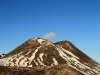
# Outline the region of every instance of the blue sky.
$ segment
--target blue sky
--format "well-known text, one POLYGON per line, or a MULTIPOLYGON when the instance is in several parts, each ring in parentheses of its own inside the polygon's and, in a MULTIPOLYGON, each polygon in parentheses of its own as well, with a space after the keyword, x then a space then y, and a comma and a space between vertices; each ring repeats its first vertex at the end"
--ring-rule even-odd
POLYGON ((64 40, 68 40, 71 42, 82 51, 95 60, 99 62, 100 62, 100 38, 100 0, 0 0, 0 54, 3 53, 7 53, 9 52, 30 38, 35 37, 43 37, 47 35, 52 34, 55 36, 50 38, 49 39, 49 40, 54 42, 64 40))

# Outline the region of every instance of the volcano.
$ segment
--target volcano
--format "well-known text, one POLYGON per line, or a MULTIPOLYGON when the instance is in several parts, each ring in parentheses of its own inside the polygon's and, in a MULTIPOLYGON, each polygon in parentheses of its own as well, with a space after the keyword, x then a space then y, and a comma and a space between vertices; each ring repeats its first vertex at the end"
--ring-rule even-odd
POLYGON ((12 67, 10 66, 21 67, 36 67, 40 66, 42 67, 46 67, 50 66, 48 67, 60 66, 64 65, 71 68, 76 70, 77 71, 81 73, 80 75, 100 75, 100 64, 98 63, 94 60, 85 54, 71 43, 70 41, 65 40, 54 43, 47 40, 48 39, 38 38, 32 38, 28 40, 10 52, 0 59, 0 65, 3 66, 8 66, 12 67))

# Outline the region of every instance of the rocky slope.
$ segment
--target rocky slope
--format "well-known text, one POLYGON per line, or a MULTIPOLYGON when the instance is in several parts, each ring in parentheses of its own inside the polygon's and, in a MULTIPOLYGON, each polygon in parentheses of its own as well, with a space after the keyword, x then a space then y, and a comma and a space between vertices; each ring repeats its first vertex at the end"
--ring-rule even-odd
POLYGON ((66 40, 55 43, 49 41, 45 39, 39 38, 32 38, 28 40, 27 41, 10 52, 1 59, 0 60, 0 65, 5 66, 9 66, 26 67, 35 67, 42 66, 44 67, 48 66, 52 66, 53 67, 55 65, 61 65, 65 64, 66 66, 74 69, 82 74, 87 75, 100 75, 100 64, 99 64, 95 61, 82 52, 71 43, 68 41, 66 41, 66 40))
POLYGON ((0 75, 85 75, 80 72, 66 65, 56 65, 58 66, 54 65, 56 66, 52 66, 40 67, 12 67, 8 66, 10 67, 4 66, 0 66, 0 75))

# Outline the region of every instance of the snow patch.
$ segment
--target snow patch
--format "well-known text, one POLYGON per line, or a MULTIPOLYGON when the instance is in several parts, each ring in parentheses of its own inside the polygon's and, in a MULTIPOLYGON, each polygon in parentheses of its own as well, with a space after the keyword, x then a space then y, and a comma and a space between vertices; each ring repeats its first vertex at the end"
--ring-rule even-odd
POLYGON ((54 58, 52 58, 54 62, 55 65, 58 65, 58 63, 56 59, 54 58))
POLYGON ((44 41, 46 41, 42 39, 38 39, 38 41, 40 44, 44 41))
POLYGON ((6 62, 4 60, 0 59, 0 65, 2 66, 6 66, 6 62))
POLYGON ((43 60, 43 58, 42 58, 44 54, 42 53, 40 54, 39 55, 39 56, 41 60, 42 62, 43 60))
POLYGON ((38 64, 34 59, 35 64, 38 65, 38 64))
POLYGON ((64 49, 58 45, 57 47, 62 51, 65 52, 64 55, 66 53, 78 59, 79 59, 79 58, 67 50, 64 49))
POLYGON ((39 56, 37 59, 40 65, 45 66, 43 62, 39 59, 39 56))
POLYGON ((35 55, 38 50, 38 47, 29 59, 32 60, 35 58, 35 55))

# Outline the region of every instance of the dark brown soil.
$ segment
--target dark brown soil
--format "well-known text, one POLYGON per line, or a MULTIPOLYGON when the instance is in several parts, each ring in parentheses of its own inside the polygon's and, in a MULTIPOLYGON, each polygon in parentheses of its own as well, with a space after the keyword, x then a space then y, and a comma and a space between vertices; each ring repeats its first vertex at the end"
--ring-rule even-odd
POLYGON ((54 66, 40 67, 10 67, 4 66, 0 66, 0 75, 85 75, 81 73, 70 67, 66 65, 57 65, 59 66, 54 66))

